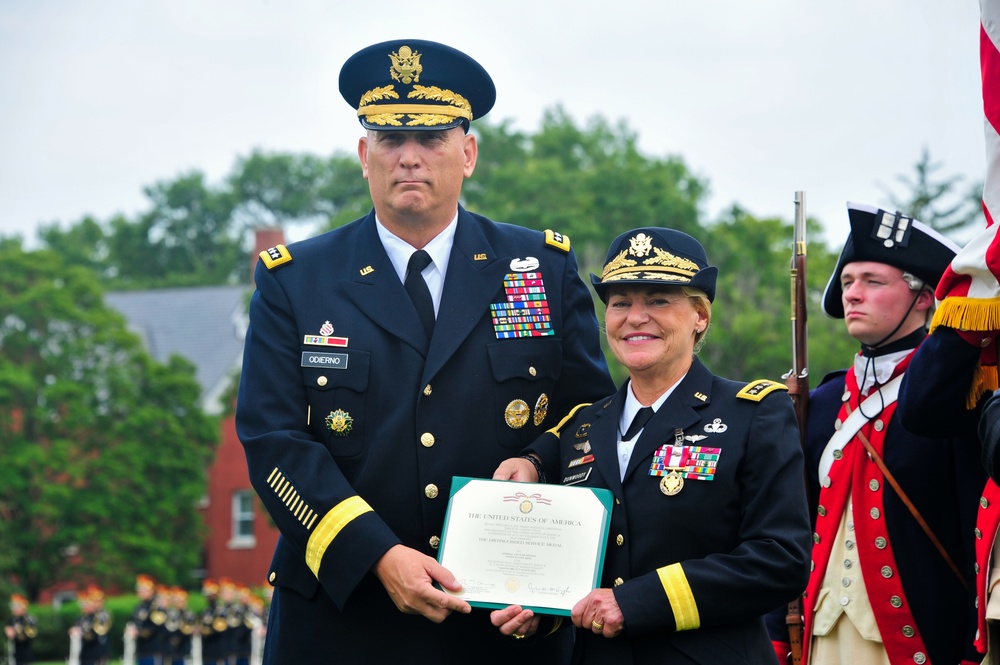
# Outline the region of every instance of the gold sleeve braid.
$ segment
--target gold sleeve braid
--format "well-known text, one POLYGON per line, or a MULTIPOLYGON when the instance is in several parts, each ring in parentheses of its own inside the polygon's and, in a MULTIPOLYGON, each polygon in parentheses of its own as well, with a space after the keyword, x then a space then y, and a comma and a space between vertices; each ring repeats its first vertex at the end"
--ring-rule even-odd
POLYGON ((306 563, 315 576, 319 577, 319 570, 324 555, 329 546, 345 527, 356 518, 368 512, 372 512, 372 508, 359 496, 352 496, 342 501, 328 512, 319 522, 308 540, 306 550, 306 563))
POLYGON ((663 567, 656 570, 671 606, 674 616, 677 631, 692 630, 700 627, 700 618, 696 601, 680 562, 663 567))

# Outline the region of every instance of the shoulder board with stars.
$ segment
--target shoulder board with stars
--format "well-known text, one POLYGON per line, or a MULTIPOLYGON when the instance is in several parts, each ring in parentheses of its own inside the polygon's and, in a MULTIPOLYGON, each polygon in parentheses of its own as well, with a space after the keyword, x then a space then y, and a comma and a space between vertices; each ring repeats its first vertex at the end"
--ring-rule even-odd
POLYGON ((263 251, 258 254, 268 270, 272 270, 279 266, 292 261, 292 257, 285 245, 280 244, 263 251))
POLYGON ((570 240, 569 236, 547 229, 544 233, 545 235, 545 243, 562 251, 568 253, 570 250, 570 240))
POLYGON ((776 382, 762 379, 758 379, 749 383, 736 394, 737 398, 745 399, 758 402, 772 392, 779 390, 788 390, 786 385, 776 382))

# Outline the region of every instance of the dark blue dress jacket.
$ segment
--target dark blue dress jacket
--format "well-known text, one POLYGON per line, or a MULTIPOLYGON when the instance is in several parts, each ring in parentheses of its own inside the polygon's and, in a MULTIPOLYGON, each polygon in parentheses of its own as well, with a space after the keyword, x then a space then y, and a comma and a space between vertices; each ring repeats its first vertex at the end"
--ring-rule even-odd
POLYGON ((258 264, 236 414, 237 431, 245 449, 251 481, 281 534, 269 575, 275 588, 265 648, 266 663, 465 662, 474 651, 477 662, 557 662, 568 650, 568 630, 547 638, 515 640, 501 636, 484 611, 449 616, 441 625, 398 611, 370 569, 387 550, 399 542, 435 558, 453 476, 489 478, 502 460, 515 455, 577 403, 594 399, 614 390, 601 349, 592 297, 579 276, 575 256, 561 235, 497 223, 461 209, 432 340, 427 339, 417 314, 378 237, 373 214, 322 235, 287 247, 291 259, 271 268, 258 264), (553 335, 499 338, 489 305, 506 302, 505 282, 535 262, 542 281, 553 335), (319 345, 315 337, 336 338, 334 345, 319 345))
POLYGON ((769 382, 739 383, 715 376, 696 358, 689 372, 650 420, 635 445, 622 482, 617 459, 618 428, 627 384, 614 395, 581 410, 555 436, 548 434, 531 447, 547 461, 553 457, 560 459, 563 483, 610 489, 615 498, 601 586, 612 589, 625 619, 625 632, 611 640, 587 630, 578 631, 574 662, 620 664, 709 664, 774 663, 774 653, 762 617, 767 611, 794 598, 806 585, 811 541, 803 474, 803 460, 792 403, 781 385, 769 382), (657 450, 679 439, 685 444, 719 449, 713 480, 686 479, 679 493, 668 495, 661 490, 661 477, 649 475, 657 450))

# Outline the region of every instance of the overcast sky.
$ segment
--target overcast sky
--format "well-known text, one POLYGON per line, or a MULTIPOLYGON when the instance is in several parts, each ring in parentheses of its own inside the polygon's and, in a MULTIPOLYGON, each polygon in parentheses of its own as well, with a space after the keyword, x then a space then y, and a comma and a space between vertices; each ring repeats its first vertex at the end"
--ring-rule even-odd
MULTIPOLYGON (((911 175, 924 146, 942 166, 939 176, 960 174, 970 182, 982 179, 985 168, 978 53, 979 11, 977 0, 710 0, 633 0, 629 2, 518 0, 456 3, 348 2, 333 0, 0 0, 0 235, 19 233, 31 240, 39 223, 73 223, 88 213, 102 220, 120 212, 131 216, 148 206, 142 187, 197 168, 214 184, 253 149, 315 153, 354 152, 362 127, 336 87, 341 65, 354 51, 374 42, 407 37, 442 41, 471 54, 492 74, 499 92, 492 119, 512 119, 519 130, 536 131, 543 111, 560 103, 580 124, 597 114, 613 122, 624 120, 639 136, 640 149, 649 156, 677 155, 709 182, 712 194, 704 210, 709 220, 735 202, 757 216, 794 217, 794 191, 806 191, 808 213, 823 222, 829 243, 839 246, 847 233, 846 201, 888 206, 885 188, 905 195, 897 175, 911 175)), ((669 224, 670 220, 635 219, 635 225, 669 224)))

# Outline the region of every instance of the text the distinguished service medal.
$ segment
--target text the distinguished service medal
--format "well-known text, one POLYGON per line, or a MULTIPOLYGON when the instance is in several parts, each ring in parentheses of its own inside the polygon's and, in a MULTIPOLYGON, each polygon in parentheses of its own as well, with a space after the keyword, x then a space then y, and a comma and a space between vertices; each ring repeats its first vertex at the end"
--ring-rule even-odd
POLYGON ((455 594, 477 607, 500 608, 516 604, 540 613, 569 616, 574 604, 597 586, 600 580, 613 501, 612 492, 601 489, 454 477, 438 561, 454 574, 464 589, 455 594))

